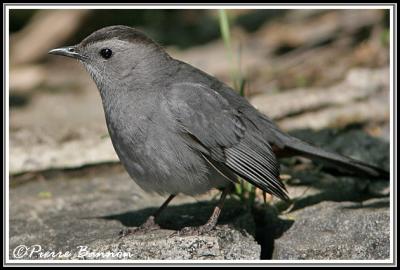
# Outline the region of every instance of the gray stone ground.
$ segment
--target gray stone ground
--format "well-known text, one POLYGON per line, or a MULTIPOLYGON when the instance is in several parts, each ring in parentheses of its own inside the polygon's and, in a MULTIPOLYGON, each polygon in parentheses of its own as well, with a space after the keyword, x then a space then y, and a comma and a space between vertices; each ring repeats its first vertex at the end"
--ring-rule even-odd
MULTIPOLYGON (((130 178, 119 164, 107 164, 72 170, 58 170, 18 176, 11 179, 10 194, 10 258, 18 259, 24 251, 16 248, 22 245, 33 248, 39 244, 44 252, 72 252, 65 258, 54 259, 105 259, 92 254, 107 254, 111 251, 121 257, 110 259, 125 259, 129 251, 132 259, 292 259, 319 259, 323 260, 358 259, 388 259, 390 254, 389 215, 388 197, 390 190, 388 181, 373 181, 342 176, 334 176, 303 160, 290 159, 282 161, 282 174, 290 176, 285 181, 293 202, 289 204, 276 200, 270 201, 267 206, 259 204, 250 212, 237 200, 230 198, 223 209, 217 230, 206 235, 185 237, 170 236, 173 232, 187 226, 197 226, 206 222, 219 196, 217 190, 197 197, 178 196, 161 216, 159 222, 163 229, 149 234, 130 236, 120 239, 117 234, 121 229, 138 226, 162 203, 165 197, 143 193, 130 178), (79 246, 85 246, 85 251, 96 252, 88 254, 79 253, 79 246)), ((384 167, 388 165, 388 143, 366 136, 362 131, 351 131, 343 133, 328 131, 313 133, 303 131, 295 134, 300 137, 306 137, 333 150, 351 153, 358 158, 384 167)), ((31 258, 22 255, 22 259, 42 259, 36 251, 31 258)))
POLYGON ((179 237, 171 236, 174 231, 170 230, 159 230, 142 235, 134 236, 130 236, 120 239, 113 238, 104 240, 97 240, 91 243, 87 249, 83 250, 78 249, 71 259, 104 259, 96 256, 104 255, 106 259, 109 253, 114 254, 122 253, 121 259, 149 260, 153 259, 170 260, 185 260, 189 259, 196 260, 242 260, 240 259, 255 260, 260 258, 261 247, 255 243, 253 238, 246 233, 242 233, 228 225, 220 226, 208 235, 179 237))
MULTIPOLYGON (((183 196, 176 197, 160 218, 160 225, 170 230, 161 230, 150 234, 130 236, 119 239, 118 233, 121 229, 140 225, 163 201, 165 197, 143 193, 129 177, 120 166, 113 165, 102 168, 86 169, 83 177, 72 173, 51 173, 43 176, 38 180, 16 185, 10 189, 10 258, 17 258, 22 254, 18 246, 23 245, 35 249, 34 245, 40 245, 43 252, 48 251, 65 252, 70 250, 73 254, 67 259, 116 259, 112 257, 97 258, 92 255, 85 255, 81 246, 86 246, 88 251, 102 254, 112 250, 116 255, 119 251, 132 253, 130 259, 256 259, 260 257, 260 247, 249 233, 255 232, 253 218, 235 201, 228 201, 221 217, 221 223, 230 225, 220 225, 216 231, 207 235, 182 237, 170 236, 174 231, 186 226, 195 226, 205 223, 212 211, 215 201, 209 200, 219 194, 216 192, 195 198, 183 196)), ((39 258, 39 254, 35 252, 31 259, 39 258)), ((20 259, 30 259, 27 254, 20 259)), ((120 259, 126 259, 126 255, 121 255, 120 259)))
POLYGON ((275 246, 273 258, 278 260, 283 259, 289 260, 294 259, 312 259, 327 260, 331 259, 340 260, 376 260, 389 258, 390 234, 390 217, 388 208, 389 204, 388 198, 383 198, 379 199, 371 199, 361 203, 353 202, 323 202, 314 206, 302 209, 294 212, 292 217, 295 221, 291 229, 280 238, 275 241, 275 246))

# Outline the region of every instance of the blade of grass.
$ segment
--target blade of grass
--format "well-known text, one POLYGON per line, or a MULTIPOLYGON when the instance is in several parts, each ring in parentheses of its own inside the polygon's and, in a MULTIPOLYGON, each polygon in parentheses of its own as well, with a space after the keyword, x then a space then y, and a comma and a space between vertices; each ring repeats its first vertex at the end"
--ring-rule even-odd
POLYGON ((233 83, 234 89, 238 91, 239 89, 238 79, 239 77, 238 72, 234 63, 234 59, 233 55, 231 38, 230 29, 229 19, 227 13, 224 9, 220 9, 222 10, 219 10, 219 19, 220 29, 221 33, 227 53, 229 62, 230 64, 230 73, 231 79, 233 83))

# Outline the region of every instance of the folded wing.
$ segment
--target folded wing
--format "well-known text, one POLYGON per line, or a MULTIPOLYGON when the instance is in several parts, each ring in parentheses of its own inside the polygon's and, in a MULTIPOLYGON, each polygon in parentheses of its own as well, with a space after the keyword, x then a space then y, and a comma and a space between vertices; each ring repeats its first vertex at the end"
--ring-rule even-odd
POLYGON ((246 118, 233 108, 230 105, 226 99, 212 89, 201 84, 191 83, 174 84, 166 91, 165 98, 168 110, 180 126, 180 135, 185 138, 190 147, 199 151, 208 158, 224 165, 231 169, 234 173, 261 189, 282 199, 287 200, 288 196, 285 187, 279 179, 279 165, 270 145, 262 137, 258 132, 246 118))

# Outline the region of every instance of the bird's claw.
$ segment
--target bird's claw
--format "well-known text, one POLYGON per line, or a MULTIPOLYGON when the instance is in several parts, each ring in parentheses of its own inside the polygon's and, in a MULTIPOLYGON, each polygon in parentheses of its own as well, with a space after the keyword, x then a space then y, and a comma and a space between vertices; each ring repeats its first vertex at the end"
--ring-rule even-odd
POLYGON ((154 222, 154 219, 148 219, 147 221, 140 226, 135 228, 131 228, 123 229, 119 232, 119 239, 121 239, 123 237, 130 235, 135 235, 144 234, 148 232, 160 229, 160 226, 154 222))
POLYGON ((207 224, 204 225, 196 227, 185 227, 180 230, 173 233, 168 237, 193 236, 197 236, 205 234, 211 231, 215 226, 210 226, 207 224))

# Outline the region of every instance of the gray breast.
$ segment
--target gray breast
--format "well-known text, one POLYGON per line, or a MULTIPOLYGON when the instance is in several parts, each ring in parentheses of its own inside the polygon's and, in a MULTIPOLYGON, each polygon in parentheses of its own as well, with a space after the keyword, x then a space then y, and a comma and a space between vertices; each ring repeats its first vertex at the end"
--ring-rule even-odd
POLYGON ((168 130, 161 133, 159 128, 150 125, 147 138, 142 145, 133 145, 117 144, 116 150, 123 164, 130 175, 143 190, 163 194, 176 194, 181 193, 189 195, 193 195, 203 193, 214 187, 224 187, 228 182, 211 164, 207 162, 199 152, 190 148, 179 136, 170 134, 168 130))
POLYGON ((177 132, 178 128, 176 123, 165 114, 159 113, 159 109, 148 110, 152 106, 148 106, 144 109, 136 106, 128 107, 117 107, 106 113, 107 124, 112 142, 118 156, 129 174, 142 189, 149 192, 154 192, 162 194, 176 194, 180 193, 191 195, 203 193, 214 187, 222 187, 229 183, 198 151, 190 148, 184 140, 177 132))

